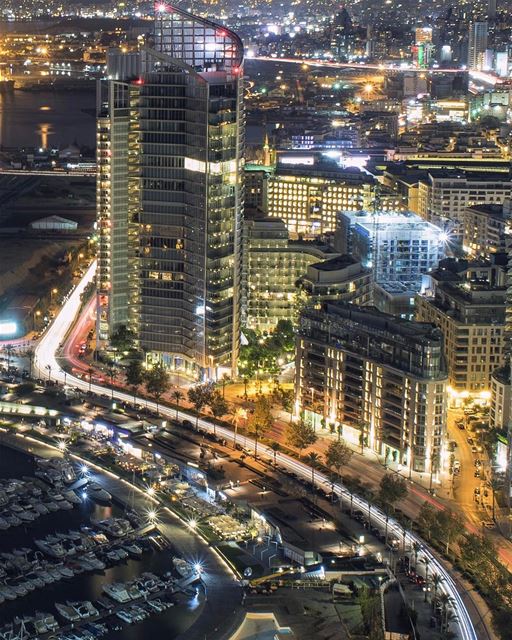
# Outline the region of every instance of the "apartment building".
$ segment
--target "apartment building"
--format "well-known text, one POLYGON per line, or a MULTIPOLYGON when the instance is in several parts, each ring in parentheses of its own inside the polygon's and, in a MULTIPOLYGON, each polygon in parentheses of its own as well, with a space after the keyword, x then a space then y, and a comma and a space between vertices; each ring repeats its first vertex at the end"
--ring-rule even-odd
POLYGON ((434 323, 443 332, 447 364, 449 385, 455 394, 462 392, 476 393, 489 390, 493 371, 504 364, 506 289, 506 260, 504 254, 494 254, 489 261, 474 262, 451 260, 444 261, 440 268, 427 276, 423 292, 416 296, 416 316, 417 321, 434 323))
POLYGON ((463 244, 463 251, 474 258, 485 257, 492 253, 505 251, 506 247, 505 238, 506 228, 511 215, 510 200, 505 200, 504 204, 485 204, 467 208, 464 213, 463 244))
POLYGON ((447 377, 444 357, 442 333, 432 324, 398 319, 371 308, 342 303, 324 303, 319 310, 308 306, 301 314, 299 330, 296 340, 296 400, 298 408, 311 418, 316 428, 339 427, 344 438, 354 443, 366 446, 389 459, 420 472, 435 473, 439 470, 441 447, 446 425, 446 393, 447 377))
POLYGON ((440 226, 449 233, 451 241, 462 245, 464 230, 464 215, 468 207, 484 204, 502 204, 510 195, 512 185, 509 173, 483 173, 442 170, 431 170, 428 174, 428 178, 420 180, 418 187, 418 213, 422 218, 440 226))

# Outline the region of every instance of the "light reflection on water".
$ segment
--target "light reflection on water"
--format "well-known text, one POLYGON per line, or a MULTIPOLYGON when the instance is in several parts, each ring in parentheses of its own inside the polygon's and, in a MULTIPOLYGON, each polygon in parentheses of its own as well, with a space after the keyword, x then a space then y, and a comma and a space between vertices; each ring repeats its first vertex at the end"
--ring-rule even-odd
POLYGON ((0 94, 0 145, 5 147, 40 146, 43 128, 47 128, 48 143, 62 148, 76 142, 80 145, 95 146, 95 118, 81 110, 95 108, 95 90, 75 92, 28 92, 16 90, 11 94, 0 94))

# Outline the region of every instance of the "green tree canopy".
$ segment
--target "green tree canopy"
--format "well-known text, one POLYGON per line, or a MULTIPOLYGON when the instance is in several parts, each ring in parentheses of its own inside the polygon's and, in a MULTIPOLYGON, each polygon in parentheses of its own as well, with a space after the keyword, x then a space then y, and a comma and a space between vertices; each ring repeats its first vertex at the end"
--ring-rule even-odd
POLYGON ((287 443, 299 449, 300 456, 302 454, 302 450, 315 443, 317 439, 314 429, 310 422, 306 420, 301 416, 299 420, 296 422, 289 424, 287 428, 287 443))

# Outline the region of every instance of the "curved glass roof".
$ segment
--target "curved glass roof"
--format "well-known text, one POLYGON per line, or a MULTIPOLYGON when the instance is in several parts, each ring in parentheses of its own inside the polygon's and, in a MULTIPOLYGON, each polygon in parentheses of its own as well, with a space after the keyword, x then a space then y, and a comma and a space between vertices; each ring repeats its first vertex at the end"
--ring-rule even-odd
POLYGON ((243 58, 243 45, 238 35, 233 32, 206 19, 188 13, 170 4, 158 1, 155 5, 155 48, 173 58, 184 62, 199 72, 220 71, 235 74, 242 72, 243 58))

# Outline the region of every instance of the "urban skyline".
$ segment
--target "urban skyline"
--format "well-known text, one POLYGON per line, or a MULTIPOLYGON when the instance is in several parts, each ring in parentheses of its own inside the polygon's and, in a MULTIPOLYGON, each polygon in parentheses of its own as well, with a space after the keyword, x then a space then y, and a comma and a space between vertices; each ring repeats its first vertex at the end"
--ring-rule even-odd
POLYGON ((85 640, 166 634, 170 640, 262 640, 268 637, 466 640, 508 640, 512 619, 512 376, 510 362, 512 292, 512 58, 510 5, 490 0, 474 3, 297 3, 165 2, 11 3, 0 6, 0 569, 0 640, 85 640))

